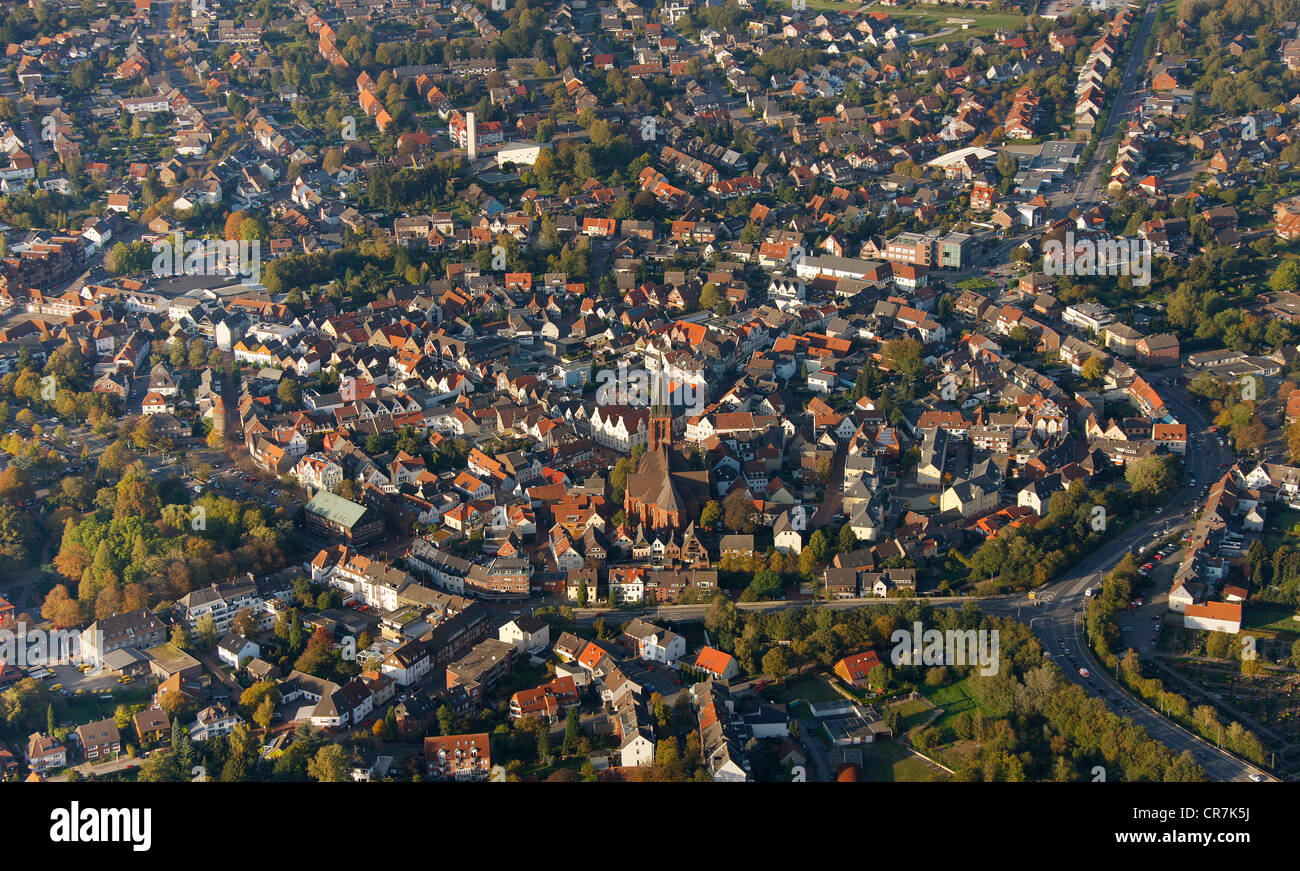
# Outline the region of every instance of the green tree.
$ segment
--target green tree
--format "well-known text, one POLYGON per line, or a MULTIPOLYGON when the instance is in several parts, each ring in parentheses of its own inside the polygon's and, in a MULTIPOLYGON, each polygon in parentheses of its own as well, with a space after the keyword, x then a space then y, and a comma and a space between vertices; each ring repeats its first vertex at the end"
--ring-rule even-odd
POLYGON ((204 615, 195 624, 196 642, 202 650, 209 651, 214 648, 218 640, 218 631, 215 622, 211 616, 204 615))
POLYGON ((582 737, 578 711, 578 707, 570 707, 566 716, 566 723, 562 749, 565 756, 570 756, 576 753, 582 737))
POLYGON ((1125 477, 1134 495, 1147 502, 1156 501, 1170 491, 1176 482, 1176 458, 1155 456, 1142 459, 1126 468, 1125 477))
POLYGON ((332 783, 348 781, 348 760, 347 753, 341 745, 333 743, 329 743, 319 749, 308 764, 307 773, 315 781, 332 783))
POLYGON ((1081 368, 1081 377, 1091 384, 1099 384, 1105 376, 1107 369, 1105 362, 1101 356, 1092 356, 1085 362, 1081 368))
POLYGON ((912 381, 918 378, 923 368, 923 345, 917 340, 908 338, 885 341, 882 351, 883 361, 890 370, 899 373, 906 381, 912 381))
POLYGON ((783 678, 789 669, 788 658, 784 647, 778 644, 769 649, 762 659, 762 672, 778 679, 783 678))

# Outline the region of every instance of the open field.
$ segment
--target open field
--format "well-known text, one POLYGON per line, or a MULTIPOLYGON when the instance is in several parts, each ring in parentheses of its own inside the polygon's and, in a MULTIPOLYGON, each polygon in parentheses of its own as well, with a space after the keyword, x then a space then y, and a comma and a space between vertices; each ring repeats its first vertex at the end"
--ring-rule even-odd
POLYGON ((883 741, 862 747, 864 773, 863 777, 866 782, 942 782, 950 779, 947 775, 934 769, 915 757, 911 756, 903 746, 891 741, 883 741))
POLYGON ((788 703, 797 699, 803 699, 813 703, 839 700, 843 697, 827 684, 824 678, 816 674, 802 676, 783 684, 765 688, 763 695, 776 702, 788 703))
POLYGON ((966 678, 955 683, 937 688, 921 687, 920 692, 935 705, 944 709, 944 714, 931 725, 947 733, 950 729, 957 716, 964 712, 974 712, 979 706, 968 689, 966 678))
POLYGON ((1012 28, 1020 26, 1026 21, 1026 16, 1017 11, 1006 11, 996 12, 953 5, 929 5, 904 8, 872 4, 863 4, 838 0, 806 0, 810 9, 830 10, 848 12, 861 8, 868 12, 883 12, 895 18, 906 20, 909 27, 919 30, 935 31, 959 25, 949 23, 949 19, 968 20, 971 27, 965 32, 970 35, 982 35, 1000 28, 1012 28))
POLYGON ((1244 629, 1253 630, 1260 630, 1289 635, 1300 635, 1300 621, 1293 620, 1296 610, 1290 607, 1259 604, 1250 604, 1245 608, 1244 621, 1244 629))

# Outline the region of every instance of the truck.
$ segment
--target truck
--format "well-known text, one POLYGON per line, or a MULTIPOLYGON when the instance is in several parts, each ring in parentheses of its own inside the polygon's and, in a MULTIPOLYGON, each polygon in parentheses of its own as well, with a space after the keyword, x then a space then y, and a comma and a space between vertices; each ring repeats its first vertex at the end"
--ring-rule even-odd
POLYGON ((1084 591, 1085 597, 1089 598, 1093 597, 1096 591, 1096 586, 1088 586, 1084 591))

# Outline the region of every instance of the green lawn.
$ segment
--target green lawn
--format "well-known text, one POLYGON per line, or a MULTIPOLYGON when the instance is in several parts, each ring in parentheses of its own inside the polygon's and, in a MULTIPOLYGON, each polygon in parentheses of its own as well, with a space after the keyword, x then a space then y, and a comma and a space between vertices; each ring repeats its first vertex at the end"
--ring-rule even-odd
POLYGON ((1269 551, 1277 550, 1283 543, 1293 543, 1297 537, 1293 531, 1300 522, 1300 511, 1281 505, 1275 504, 1269 506, 1266 528, 1263 535, 1263 543, 1269 551))
POLYGON ((906 731, 926 721, 934 707, 924 699, 907 701, 890 707, 891 710, 897 711, 902 720, 902 730, 906 731))
POLYGON ((135 686, 119 686, 113 690, 111 697, 89 693, 78 695, 72 694, 61 697, 66 705, 67 714, 63 717, 75 725, 79 725, 113 716, 118 706, 124 704, 129 707, 138 704, 147 703, 156 684, 150 683, 140 686, 138 680, 135 686))
POLYGON ((763 695, 776 702, 788 703, 797 699, 803 699, 814 703, 840 700, 842 696, 838 693, 819 674, 808 674, 784 683, 764 688, 763 695))
POLYGON ((863 777, 866 782, 886 783, 891 782, 942 782, 950 779, 948 775, 933 769, 912 755, 901 745, 891 741, 883 741, 862 747, 864 773, 863 777))
POLYGON ((924 685, 919 691, 935 705, 944 709, 944 714, 931 725, 942 730, 949 730, 953 722, 960 713, 973 711, 979 706, 968 689, 966 679, 936 689, 924 685))
POLYGON ((1294 608, 1282 606, 1250 604, 1246 606, 1243 620, 1245 629, 1271 631, 1281 634, 1294 635, 1300 635, 1300 622, 1291 618, 1298 612, 1294 608))
POLYGON ((968 31, 956 31, 966 36, 983 36, 1001 28, 1020 28, 1026 23, 1026 16, 1018 11, 998 12, 955 6, 929 6, 921 8, 901 8, 872 4, 868 5, 842 0, 807 0, 808 8, 849 12, 863 7, 868 12, 882 12, 899 19, 905 19, 909 28, 936 33, 947 28, 961 26, 948 23, 948 19, 962 19, 970 22, 968 31))

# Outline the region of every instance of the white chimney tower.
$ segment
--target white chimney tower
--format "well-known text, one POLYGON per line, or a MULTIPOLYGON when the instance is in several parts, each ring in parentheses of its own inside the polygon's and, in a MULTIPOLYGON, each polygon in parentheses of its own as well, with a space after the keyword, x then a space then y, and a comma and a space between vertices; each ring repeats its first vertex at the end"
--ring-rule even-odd
POLYGON ((471 111, 467 113, 466 117, 467 125, 467 142, 468 158, 471 162, 477 159, 477 141, 476 120, 475 113, 471 111))

